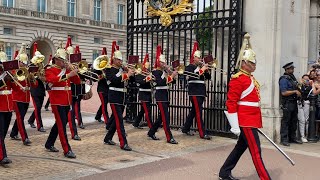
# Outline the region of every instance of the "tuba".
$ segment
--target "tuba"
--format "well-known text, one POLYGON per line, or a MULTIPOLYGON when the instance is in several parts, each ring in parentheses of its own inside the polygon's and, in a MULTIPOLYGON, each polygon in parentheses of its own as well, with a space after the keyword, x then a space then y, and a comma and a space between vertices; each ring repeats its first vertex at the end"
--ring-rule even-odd
POLYGON ((93 63, 93 68, 96 70, 102 70, 106 68, 111 68, 110 62, 109 58, 105 55, 101 55, 95 59, 93 63))

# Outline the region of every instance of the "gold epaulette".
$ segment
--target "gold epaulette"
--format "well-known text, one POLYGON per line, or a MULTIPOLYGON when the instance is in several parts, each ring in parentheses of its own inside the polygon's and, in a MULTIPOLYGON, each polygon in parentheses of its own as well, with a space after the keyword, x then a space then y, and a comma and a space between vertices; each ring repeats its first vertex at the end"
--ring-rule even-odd
POLYGON ((240 71, 239 72, 231 76, 231 79, 236 78, 237 78, 244 73, 240 71))

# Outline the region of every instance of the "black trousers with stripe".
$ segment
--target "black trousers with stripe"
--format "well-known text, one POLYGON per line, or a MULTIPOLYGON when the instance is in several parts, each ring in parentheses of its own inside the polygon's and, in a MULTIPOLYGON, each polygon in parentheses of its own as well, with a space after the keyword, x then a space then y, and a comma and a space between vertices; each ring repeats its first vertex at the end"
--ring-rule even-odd
POLYGON ((10 123, 11 122, 12 112, 0 112, 0 161, 4 159, 3 158, 7 157, 6 149, 4 139, 5 141, 6 134, 7 134, 10 123))
POLYGON ((45 107, 47 110, 50 104, 50 98, 48 98, 46 104, 45 103, 45 107))
POLYGON ((123 121, 123 114, 125 106, 116 104, 110 104, 113 118, 110 118, 110 121, 111 125, 104 139, 105 143, 108 140, 112 140, 113 137, 115 133, 115 131, 117 131, 120 143, 120 148, 123 148, 125 144, 128 144, 125 134, 125 131, 123 121))
POLYGON ((65 106, 51 105, 55 118, 56 121, 51 130, 48 138, 45 145, 46 148, 51 148, 49 147, 54 146, 54 144, 58 135, 59 135, 60 141, 65 155, 68 151, 71 151, 71 148, 68 142, 66 130, 66 125, 68 121, 68 114, 70 110, 70 106, 65 106))
POLYGON ((159 109, 159 113, 158 118, 154 123, 151 129, 149 130, 148 135, 150 136, 154 135, 157 131, 161 124, 162 122, 163 124, 163 129, 164 129, 167 141, 171 141, 169 140, 174 138, 173 137, 170 128, 170 124, 169 107, 169 102, 157 102, 158 107, 159 109))
POLYGON ((81 101, 82 98, 76 97, 72 97, 72 107, 69 112, 68 117, 68 122, 72 137, 72 138, 76 135, 78 135, 78 133, 75 118, 76 116, 78 121, 79 126, 82 122, 82 116, 80 111, 81 107, 80 105, 81 101))
POLYGON ((192 104, 192 108, 187 117, 187 119, 182 129, 182 132, 186 133, 186 132, 190 131, 190 128, 193 122, 194 117, 195 118, 197 123, 197 126, 199 131, 199 135, 202 139, 206 134, 202 117, 203 108, 203 104, 205 97, 203 96, 191 96, 189 97, 192 104))
POLYGON ((32 96, 33 106, 34 104, 34 110, 29 118, 28 122, 29 124, 34 123, 35 119, 36 121, 38 131, 41 127, 43 127, 42 117, 41 115, 41 111, 44 100, 44 96, 32 96))
POLYGON ((101 104, 96 114, 95 118, 96 120, 101 119, 101 118, 103 114, 105 124, 109 123, 108 122, 108 118, 109 119, 107 106, 108 100, 108 94, 106 93, 98 92, 101 103, 101 104))
POLYGON ((24 142, 27 137, 28 139, 28 136, 25 127, 24 119, 28 109, 29 105, 29 103, 26 103, 13 101, 13 105, 16 115, 16 119, 12 128, 10 135, 11 137, 16 136, 18 135, 18 131, 20 133, 22 141, 24 142))
POLYGON ((235 147, 230 154, 221 168, 219 174, 220 177, 226 177, 231 174, 232 169, 235 167, 240 158, 247 148, 249 148, 250 153, 255 167, 258 174, 261 180, 267 180, 271 179, 269 174, 264 165, 261 154, 260 140, 258 134, 258 132, 256 128, 245 128, 241 127, 241 133, 235 147))
POLYGON ((149 129, 150 128, 152 127, 151 112, 151 103, 149 102, 142 101, 141 104, 141 109, 138 114, 139 115, 135 118, 135 122, 132 124, 137 127, 140 123, 144 114, 145 114, 145 118, 148 124, 149 129))

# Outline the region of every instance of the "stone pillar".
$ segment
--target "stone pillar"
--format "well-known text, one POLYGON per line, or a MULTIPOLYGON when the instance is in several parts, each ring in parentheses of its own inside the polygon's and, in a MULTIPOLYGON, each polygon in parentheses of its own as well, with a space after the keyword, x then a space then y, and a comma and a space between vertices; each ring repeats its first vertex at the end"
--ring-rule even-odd
POLYGON ((316 0, 311 0, 310 9, 309 31, 309 62, 312 63, 318 59, 319 57, 319 18, 316 17, 319 15, 319 2, 316 0))

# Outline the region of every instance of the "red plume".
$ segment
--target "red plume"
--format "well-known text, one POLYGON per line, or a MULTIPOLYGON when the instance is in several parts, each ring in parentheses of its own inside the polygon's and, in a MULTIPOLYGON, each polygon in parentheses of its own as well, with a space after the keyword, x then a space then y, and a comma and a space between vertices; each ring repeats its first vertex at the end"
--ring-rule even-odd
POLYGON ((110 64, 112 65, 113 64, 113 60, 114 52, 115 52, 117 47, 116 42, 117 41, 113 41, 112 43, 112 47, 111 60, 110 64))
POLYGON ((197 50, 199 50, 199 47, 198 42, 194 42, 193 50, 191 56, 190 60, 190 64, 192 64, 194 61, 194 55, 197 50))
POLYGON ((79 54, 80 52, 79 46, 77 45, 75 49, 75 53, 74 51, 75 54, 79 54))
POLYGON ((19 50, 16 50, 14 56, 13 60, 14 59, 15 60, 19 53, 19 50))
POLYGON ((33 48, 33 55, 34 57, 35 53, 37 50, 38 49, 37 42, 35 42, 33 48))
POLYGON ((155 68, 158 68, 160 65, 160 57, 162 50, 160 45, 157 46, 156 57, 155 68))
POLYGON ((107 55, 107 51, 105 46, 104 48, 103 46, 102 55, 107 55))
POLYGON ((143 65, 144 70, 145 68, 145 63, 149 61, 149 54, 147 53, 144 58, 143 65))
POLYGON ((72 41, 70 36, 68 36, 68 37, 65 49, 66 49, 70 46, 72 46, 72 41))

